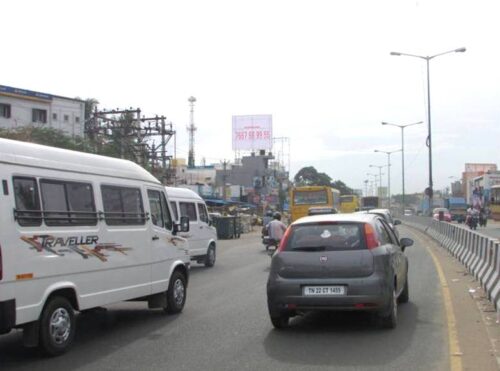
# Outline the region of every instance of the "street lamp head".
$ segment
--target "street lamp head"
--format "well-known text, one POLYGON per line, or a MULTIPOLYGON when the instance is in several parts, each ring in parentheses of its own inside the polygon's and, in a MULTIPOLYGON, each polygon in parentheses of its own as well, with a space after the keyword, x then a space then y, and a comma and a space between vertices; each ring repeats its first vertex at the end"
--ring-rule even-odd
POLYGON ((390 52, 390 55, 395 56, 401 56, 401 53, 397 52, 390 52))
POLYGON ((388 125, 388 123, 386 122, 381 122, 382 125, 388 125))
POLYGON ((465 52, 466 50, 466 48, 464 47, 460 48, 459 48, 454 51, 456 52, 465 52))
POLYGON ((379 150, 375 149, 374 152, 381 152, 379 150))

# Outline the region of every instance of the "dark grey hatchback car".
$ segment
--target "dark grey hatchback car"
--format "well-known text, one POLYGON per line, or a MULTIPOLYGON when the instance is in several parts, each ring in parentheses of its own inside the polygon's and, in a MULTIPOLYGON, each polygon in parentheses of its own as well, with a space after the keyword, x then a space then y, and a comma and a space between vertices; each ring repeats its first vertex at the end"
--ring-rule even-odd
POLYGON ((409 301, 408 278, 408 260, 404 253, 405 248, 414 244, 410 238, 398 239, 391 228, 381 217, 371 214, 331 214, 301 218, 289 226, 272 260, 267 286, 268 307, 271 321, 275 328, 287 327, 291 317, 315 310, 368 311, 374 312, 382 327, 393 328, 397 325, 397 305, 409 301))

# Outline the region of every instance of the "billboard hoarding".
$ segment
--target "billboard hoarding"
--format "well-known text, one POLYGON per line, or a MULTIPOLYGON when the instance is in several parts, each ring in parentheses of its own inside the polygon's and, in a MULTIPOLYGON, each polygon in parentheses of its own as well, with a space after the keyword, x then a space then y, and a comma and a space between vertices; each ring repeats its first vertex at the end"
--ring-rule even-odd
POLYGON ((248 150, 246 151, 265 150, 272 150, 272 115, 244 115, 242 116, 232 116, 232 145, 233 151, 248 150))

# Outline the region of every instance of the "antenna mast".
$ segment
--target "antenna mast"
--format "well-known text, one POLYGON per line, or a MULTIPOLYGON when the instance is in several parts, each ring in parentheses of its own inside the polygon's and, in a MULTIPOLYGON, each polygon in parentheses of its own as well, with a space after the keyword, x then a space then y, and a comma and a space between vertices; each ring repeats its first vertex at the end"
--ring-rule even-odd
POLYGON ((188 98, 188 101, 190 105, 190 123, 187 129, 189 133, 189 147, 188 164, 188 168, 194 168, 195 166, 194 147, 194 136, 195 132, 197 129, 194 124, 194 104, 196 101, 196 97, 192 96, 188 98))

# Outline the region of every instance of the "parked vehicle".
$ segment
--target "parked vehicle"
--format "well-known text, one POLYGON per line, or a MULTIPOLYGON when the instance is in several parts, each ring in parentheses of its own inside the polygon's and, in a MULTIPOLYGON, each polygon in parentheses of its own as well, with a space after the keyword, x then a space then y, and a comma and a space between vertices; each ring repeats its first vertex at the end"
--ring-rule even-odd
POLYGON ((436 220, 440 220, 440 215, 442 215, 442 221, 449 222, 453 221, 450 213, 448 209, 444 208, 434 208, 433 211, 433 218, 436 220))
POLYGON ((467 204, 465 198, 461 197, 451 197, 444 200, 444 206, 448 209, 451 216, 451 220, 460 223, 465 222, 467 211, 467 204))
POLYGON ((190 242, 188 247, 190 259, 209 267, 213 267, 215 263, 216 259, 217 229, 212 224, 204 200, 196 193, 190 189, 169 187, 165 187, 173 212, 174 220, 178 221, 183 216, 189 217, 189 225, 190 223, 189 233, 179 233, 180 236, 185 238, 190 242))
POLYGON ((409 301, 408 274, 408 261, 404 253, 405 248, 413 244, 412 239, 404 238, 399 241, 392 229, 382 218, 375 214, 335 214, 305 217, 289 226, 277 251, 273 256, 267 286, 268 309, 272 325, 278 329, 288 326, 290 318, 314 310, 367 311, 374 312, 383 327, 393 328, 397 326, 398 302, 403 303, 409 301))
POLYGON ((147 301, 149 308, 161 308, 170 313, 182 312, 186 299, 189 265, 186 240, 178 235, 179 231, 188 232, 190 220, 181 217, 179 225, 173 221, 165 189, 158 180, 139 166, 129 161, 4 139, 0 139, 0 296, 0 333, 7 333, 13 328, 23 329, 25 346, 40 346, 48 355, 60 355, 69 349, 75 336, 75 312, 126 300, 147 301))

